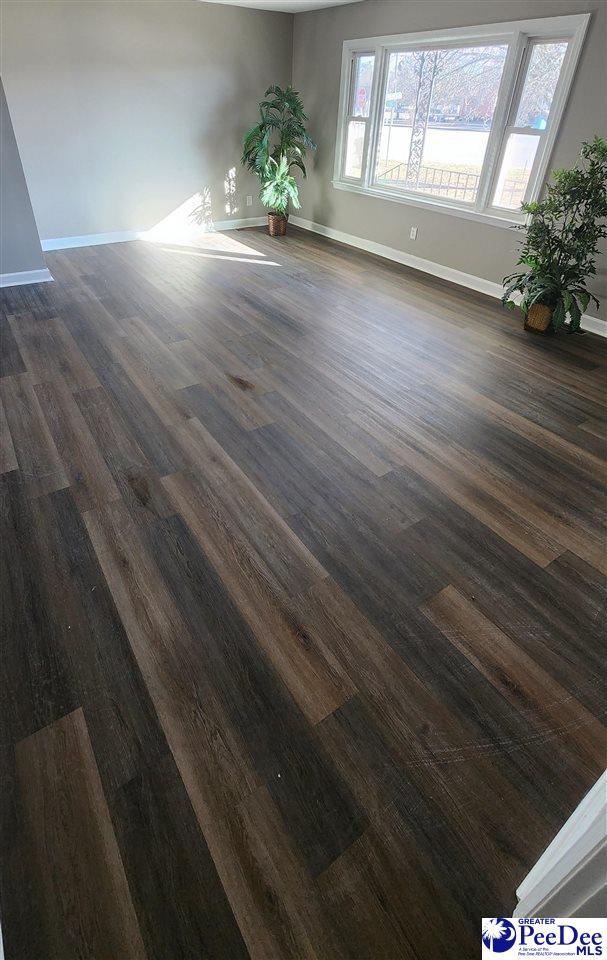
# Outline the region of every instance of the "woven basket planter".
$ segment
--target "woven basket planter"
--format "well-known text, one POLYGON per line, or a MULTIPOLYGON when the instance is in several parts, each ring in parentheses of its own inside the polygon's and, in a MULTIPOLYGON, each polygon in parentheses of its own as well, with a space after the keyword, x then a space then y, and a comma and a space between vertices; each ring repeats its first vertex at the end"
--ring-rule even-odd
POLYGON ((287 223, 287 219, 284 215, 278 214, 268 213, 268 227, 270 236, 274 237, 279 236, 284 236, 286 233, 287 223))
POLYGON ((524 329, 536 333, 545 334, 549 332, 551 322, 553 313, 553 307, 537 303, 530 307, 525 319, 524 329))

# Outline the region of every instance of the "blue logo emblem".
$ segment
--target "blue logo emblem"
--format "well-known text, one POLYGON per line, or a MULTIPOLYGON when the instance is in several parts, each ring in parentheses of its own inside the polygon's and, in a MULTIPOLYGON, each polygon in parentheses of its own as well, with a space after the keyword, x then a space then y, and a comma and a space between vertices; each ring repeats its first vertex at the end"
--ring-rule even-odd
POLYGON ((492 918, 485 921, 482 930, 482 941, 486 948, 495 953, 502 953, 507 951, 515 945, 516 941, 516 931, 514 926, 508 919, 502 918, 492 918))

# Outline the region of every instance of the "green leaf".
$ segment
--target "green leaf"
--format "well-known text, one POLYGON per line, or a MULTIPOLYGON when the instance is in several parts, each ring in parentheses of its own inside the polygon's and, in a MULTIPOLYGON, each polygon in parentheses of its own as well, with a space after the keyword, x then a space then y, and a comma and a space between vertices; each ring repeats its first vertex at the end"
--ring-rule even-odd
POLYGON ((555 330, 558 330, 565 321, 565 310, 563 302, 559 301, 556 306, 553 313, 552 318, 552 325, 555 330))
POLYGON ((290 166, 295 166, 299 168, 302 172, 304 178, 307 178, 306 168, 302 160, 296 157, 290 161, 290 166))
POLYGON ((573 333, 580 329, 582 314, 576 300, 572 298, 569 310, 570 320, 570 332, 573 333))
POLYGON ((307 119, 299 93, 289 85, 284 89, 277 85, 271 85, 266 91, 263 99, 260 103, 260 121, 246 132, 243 142, 242 164, 258 176, 262 182, 260 198, 264 204, 278 210, 286 210, 289 202, 298 208, 299 204, 296 182, 291 176, 292 184, 286 181, 291 168, 297 168, 306 177, 306 169, 303 159, 308 149, 315 149, 315 145, 305 128, 307 119))
POLYGON ((502 300, 506 300, 509 299, 512 293, 517 290, 521 290, 522 285, 521 280, 517 278, 507 285, 502 296, 502 300))
MULTIPOLYGON (((585 312, 587 308, 590 301, 590 294, 586 291, 578 291, 578 299, 581 305, 582 312, 585 312)), ((597 304, 598 307, 598 301, 597 304)))

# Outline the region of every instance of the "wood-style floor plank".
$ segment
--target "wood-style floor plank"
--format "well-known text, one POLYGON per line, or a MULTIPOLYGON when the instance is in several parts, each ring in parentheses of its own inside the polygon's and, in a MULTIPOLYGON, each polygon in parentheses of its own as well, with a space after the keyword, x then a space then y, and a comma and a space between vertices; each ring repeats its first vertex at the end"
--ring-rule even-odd
POLYGON ((17 470, 0 476, 0 548, 2 595, 2 667, 0 673, 2 711, 0 717, 4 733, 3 745, 8 747, 74 709, 78 705, 63 654, 58 642, 57 629, 43 589, 43 571, 52 568, 53 556, 44 555, 38 548, 35 521, 27 496, 27 486, 17 470))
POLYGON ((0 475, 18 469, 18 463, 3 405, 0 399, 0 475))
MULTIPOLYGON (((154 561, 134 531, 127 509, 111 503, 102 511, 87 513, 87 525, 179 770, 248 947, 254 958, 267 956, 268 945, 283 937, 285 926, 294 942, 285 956, 297 958, 310 932, 297 914, 275 917, 272 902, 259 896, 258 885, 269 882, 258 876, 258 866, 248 872, 239 867, 242 826, 238 809, 264 777, 272 784, 275 800, 300 830, 305 852, 320 867, 357 831, 356 809, 336 778, 331 807, 293 804, 292 790, 331 791, 331 769, 314 752, 313 740, 286 697, 243 645, 247 633, 224 593, 222 604, 213 603, 214 593, 222 588, 213 576, 185 552, 182 570, 168 571, 168 553, 161 562, 168 575, 169 592, 154 561), (183 591, 182 576, 193 577, 192 586, 199 592, 198 609, 203 622, 198 626, 192 619, 194 598, 183 591), (184 616, 177 612, 177 597, 184 616)), ((277 893, 284 911, 289 896, 287 875, 277 893)), ((176 560, 187 548, 183 531, 173 549, 176 560)), ((166 529, 155 544, 155 552, 170 540, 166 529)), ((246 847, 259 841, 254 837, 246 839, 246 847)))
POLYGON ((9 376, 26 372, 26 367, 21 355, 7 316, 3 315, 0 318, 0 377, 9 376))
POLYGON ((63 380, 43 382, 33 387, 66 474, 70 480, 70 488, 82 512, 119 497, 119 493, 98 447, 91 435, 76 401, 63 380))
POLYGON ((18 743, 16 749, 17 773, 33 872, 39 894, 39 909, 46 932, 46 956, 51 960, 81 959, 100 960, 121 957, 144 960, 146 955, 107 806, 87 731, 83 712, 79 709, 18 743))
POLYGON ((195 487, 183 477, 176 475, 165 480, 163 485, 222 578, 223 582, 256 636, 258 642, 303 712, 313 724, 331 713, 355 692, 355 688, 319 636, 312 634, 297 615, 287 593, 274 578, 239 532, 232 530, 225 514, 221 515, 218 506, 211 510, 205 505, 195 487))
POLYGON ((160 484, 160 476, 137 441, 136 436, 116 403, 102 388, 76 393, 75 398, 102 457, 110 472, 123 500, 141 524, 171 513, 171 508, 160 484))
POLYGON ((519 883, 600 774, 606 756, 607 454, 603 424, 607 402, 607 343, 596 336, 533 338, 494 300, 292 227, 280 240, 259 229, 204 234, 191 246, 134 242, 48 253, 54 282, 0 290, 0 482, 3 624, 0 671, 0 907, 7 960, 134 960, 417 960, 421 957, 466 960, 477 955, 479 917, 511 913, 519 883))
POLYGON ((69 486, 69 480, 57 451, 51 432, 28 374, 3 378, 0 382, 0 395, 3 400, 10 436, 21 474, 30 496, 35 496, 69 486))
POLYGON ((131 892, 139 918, 148 958, 158 960, 173 956, 187 958, 203 957, 209 960, 246 960, 249 955, 227 900, 215 866, 200 830, 182 781, 172 756, 166 755, 144 768, 111 796, 111 811, 131 892))
POLYGON ((148 693, 132 653, 127 635, 89 538, 84 520, 69 491, 62 490, 33 502, 32 519, 37 555, 52 557, 54 562, 39 569, 37 577, 56 651, 69 679, 69 687, 85 712, 89 734, 104 787, 111 790, 133 779, 144 768, 166 752, 166 742, 148 693))
POLYGON ((38 320, 22 312, 18 317, 11 320, 11 328, 22 357, 34 383, 41 382, 51 379, 63 378, 70 390, 92 388, 98 385, 98 380, 64 324, 58 319, 38 320))
POLYGON ((604 757, 602 723, 540 668, 535 661, 478 610, 474 604, 450 585, 421 607, 427 616, 464 654, 503 696, 519 708, 520 712, 532 717, 542 739, 560 736, 562 731, 567 731, 567 740, 572 750, 593 772, 601 770, 604 757))

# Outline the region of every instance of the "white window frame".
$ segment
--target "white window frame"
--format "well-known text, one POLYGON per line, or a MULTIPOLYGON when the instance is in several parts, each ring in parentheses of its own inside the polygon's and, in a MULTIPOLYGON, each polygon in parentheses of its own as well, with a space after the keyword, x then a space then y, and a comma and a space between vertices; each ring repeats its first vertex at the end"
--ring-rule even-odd
MULTIPOLYGON (((343 172, 343 181, 357 184, 360 178, 354 178, 346 175, 345 171, 347 136, 348 129, 350 122, 364 123, 365 127, 365 133, 363 149, 363 165, 368 152, 369 134, 371 127, 371 119, 372 95, 370 101, 369 113, 366 117, 353 113, 351 109, 354 99, 354 83, 356 75, 357 62, 362 56, 374 56, 374 49, 367 50, 359 49, 351 54, 348 76, 348 88, 346 94, 344 124, 343 150, 340 167, 343 172)), ((375 58, 372 72, 371 91, 375 88, 377 76, 377 59, 375 58)))
POLYGON ((508 134, 515 132, 536 135, 540 140, 524 199, 530 201, 539 198, 591 16, 591 13, 554 17, 345 41, 343 45, 339 107, 333 185, 337 189, 368 195, 509 228, 526 220, 523 212, 492 206, 492 199, 508 134), (381 133, 389 57, 391 52, 420 49, 424 47, 474 45, 479 43, 504 44, 508 47, 483 165, 476 201, 472 204, 387 186, 375 182, 375 159, 381 133), (515 128, 514 122, 524 80, 526 64, 534 43, 567 39, 568 44, 545 129, 515 128), (369 114, 367 118, 360 178, 346 177, 344 173, 348 121, 362 119, 349 114, 355 59, 362 54, 375 55, 369 114))

